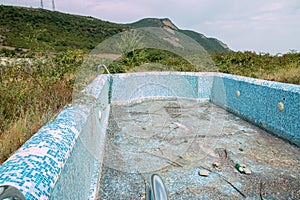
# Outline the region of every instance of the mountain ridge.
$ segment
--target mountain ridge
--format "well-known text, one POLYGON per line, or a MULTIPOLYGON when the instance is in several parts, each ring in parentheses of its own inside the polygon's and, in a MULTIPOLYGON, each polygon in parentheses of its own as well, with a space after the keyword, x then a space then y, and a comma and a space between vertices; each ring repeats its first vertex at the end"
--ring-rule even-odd
POLYGON ((4 46, 29 49, 38 50, 53 50, 58 51, 70 48, 85 49, 92 49, 107 38, 119 33, 133 28, 148 27, 162 27, 171 31, 174 30, 178 31, 192 38, 204 47, 203 48, 209 52, 226 52, 231 51, 226 44, 215 38, 209 38, 202 34, 191 30, 182 30, 175 25, 169 18, 145 18, 132 23, 124 24, 120 24, 106 21, 88 16, 84 16, 65 13, 37 8, 32 8, 13 6, 8 6, 0 5, 0 35, 0 46, 4 46))
POLYGON ((206 37, 205 35, 192 30, 184 30, 179 28, 168 18, 145 18, 135 22, 126 24, 124 25, 130 26, 135 28, 150 27, 156 27, 165 28, 177 31, 182 33, 190 37, 200 44, 205 49, 209 52, 227 52, 231 51, 230 49, 226 44, 219 40, 215 38, 206 37))

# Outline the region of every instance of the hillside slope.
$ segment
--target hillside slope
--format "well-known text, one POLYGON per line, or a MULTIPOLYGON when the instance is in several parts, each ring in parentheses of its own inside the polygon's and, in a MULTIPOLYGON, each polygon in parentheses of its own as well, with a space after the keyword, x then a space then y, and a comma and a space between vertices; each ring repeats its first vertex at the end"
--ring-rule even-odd
POLYGON ((49 10, 28 8, 9 6, 0 6, 0 45, 27 48, 40 50, 47 49, 60 50, 65 49, 68 47, 84 49, 93 49, 98 44, 106 38, 129 28, 123 25, 107 22, 90 17, 67 14, 49 10))
POLYGON ((67 14, 55 11, 40 9, 11 6, 6 6, 0 5, 0 48, 2 46, 24 48, 35 50, 56 50, 54 51, 64 50, 68 48, 87 49, 92 49, 106 38, 123 31, 131 28, 146 27, 161 27, 179 31, 191 37, 204 47, 209 52, 226 52, 231 50, 227 46, 217 39, 205 37, 203 34, 188 30, 182 30, 178 28, 168 19, 164 19, 146 18, 130 24, 118 24, 100 20, 92 17, 67 14))
POLYGON ((166 18, 161 19, 153 18, 146 18, 130 24, 125 24, 128 26, 135 27, 133 28, 148 27, 159 27, 166 28, 180 32, 190 37, 199 43, 205 49, 209 52, 227 52, 231 51, 227 45, 215 38, 209 38, 202 34, 194 31, 188 30, 182 30, 180 29, 175 25, 173 23, 170 19, 166 18))

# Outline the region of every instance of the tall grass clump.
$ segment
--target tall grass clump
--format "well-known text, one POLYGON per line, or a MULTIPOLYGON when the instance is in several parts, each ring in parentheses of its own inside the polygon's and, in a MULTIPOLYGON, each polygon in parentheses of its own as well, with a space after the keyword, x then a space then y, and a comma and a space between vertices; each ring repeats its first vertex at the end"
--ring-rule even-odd
POLYGON ((8 63, 0 65, 0 153, 0 164, 4 161, 18 148, 27 140, 44 124, 52 118, 68 103, 71 101, 73 85, 77 68, 80 66, 83 60, 83 52, 79 50, 71 50, 59 53, 48 58, 45 54, 31 59, 31 62, 26 61, 15 63, 8 63))

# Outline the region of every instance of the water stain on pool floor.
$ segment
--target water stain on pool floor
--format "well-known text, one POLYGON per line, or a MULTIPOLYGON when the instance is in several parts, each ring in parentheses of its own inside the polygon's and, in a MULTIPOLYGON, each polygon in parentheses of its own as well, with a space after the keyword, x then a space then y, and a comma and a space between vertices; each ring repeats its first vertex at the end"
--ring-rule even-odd
POLYGON ((169 199, 296 199, 300 199, 300 154, 299 148, 268 133, 208 102, 201 102, 194 100, 182 99, 154 100, 122 105, 112 105, 111 113, 107 135, 98 199, 145 199, 151 174, 156 173, 162 177, 168 192, 169 199), (250 170, 248 174, 242 173, 236 169, 236 164, 244 165, 250 170), (199 170, 205 170, 208 176, 199 176, 199 170))

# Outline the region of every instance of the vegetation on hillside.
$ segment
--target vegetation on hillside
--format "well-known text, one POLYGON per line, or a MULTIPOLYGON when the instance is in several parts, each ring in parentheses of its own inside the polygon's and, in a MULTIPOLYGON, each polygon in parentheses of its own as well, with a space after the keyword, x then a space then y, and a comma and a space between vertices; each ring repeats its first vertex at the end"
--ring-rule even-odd
POLYGON ((135 50, 125 54, 119 59, 110 64, 108 68, 111 73, 124 73, 129 72, 150 71, 167 71, 165 70, 172 71, 197 71, 197 67, 192 65, 192 64, 173 53, 164 50, 152 49, 138 49, 140 50, 135 50))
MULTIPOLYGON (((273 81, 296 84, 300 84, 300 53, 294 52, 292 51, 286 54, 281 55, 259 54, 249 51, 244 52, 218 52, 210 54, 211 58, 216 65, 216 69, 220 72, 244 76, 263 79, 273 81)), ((141 50, 136 50, 127 54, 122 56, 121 58, 110 65, 109 70, 113 73, 119 73, 130 72, 136 70, 142 70, 159 71, 163 70, 180 71, 191 71, 193 72, 198 71, 199 67, 193 65, 187 61, 172 53, 165 51, 154 49, 145 49, 141 50), (160 68, 159 65, 153 65, 153 63, 162 65, 160 68), (145 62, 149 66, 145 65, 145 62)))
POLYGON ((71 47, 81 49, 92 49, 106 38, 129 28, 128 27, 118 24, 107 22, 97 19, 91 17, 79 16, 41 9, 26 8, 13 6, 6 6, 0 5, 0 45, 30 49, 35 51, 46 50, 65 50, 71 47))
MULTIPOLYGON (((40 9, 27 8, 12 6, 6 6, 0 5, 0 45, 5 46, 29 49, 35 51, 48 50, 56 51, 65 50, 69 48, 84 49, 92 49, 95 47, 105 39, 122 31, 140 27, 161 27, 165 24, 161 22, 169 19, 143 19, 135 23, 129 24, 119 24, 103 21, 95 18, 76 15, 67 14, 55 11, 40 9)), ((230 51, 230 49, 221 42, 214 38, 207 38, 202 34, 192 31, 178 29, 170 20, 167 24, 171 24, 173 29, 183 33, 194 39, 203 46, 206 51, 211 52, 230 51)))

